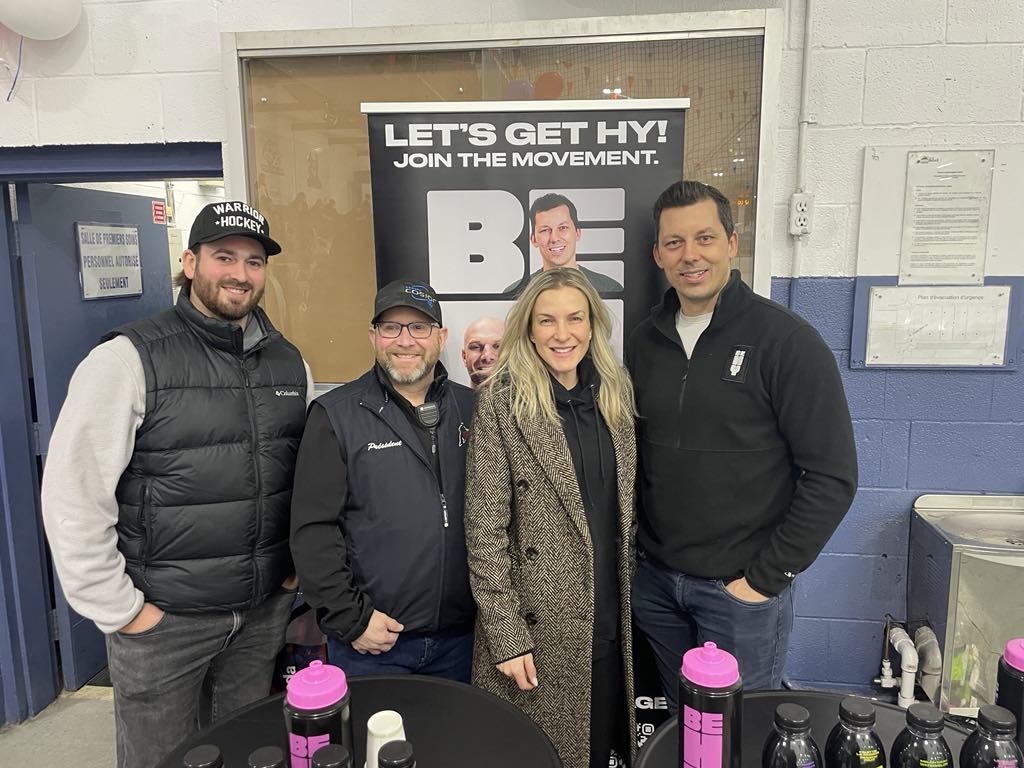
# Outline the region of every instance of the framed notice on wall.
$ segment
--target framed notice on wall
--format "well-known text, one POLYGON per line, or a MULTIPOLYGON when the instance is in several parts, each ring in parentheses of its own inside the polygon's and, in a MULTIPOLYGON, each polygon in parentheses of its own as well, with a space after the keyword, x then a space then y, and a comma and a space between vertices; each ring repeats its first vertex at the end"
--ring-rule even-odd
POLYGON ((956 284, 982 285, 984 281, 987 234, 995 151, 946 150, 908 152, 907 173, 899 277, 899 285, 956 284))
POLYGON ((80 279, 83 299, 89 300, 125 296, 141 295, 143 291, 141 260, 139 244, 138 228, 132 225, 75 222, 75 238, 79 255, 80 279))
POLYGON ((867 368, 1015 370, 1024 355, 1024 250, 1020 246, 1020 200, 1024 198, 1024 144, 980 146, 870 146, 865 148, 850 368, 867 368))
POLYGON ((870 291, 865 366, 897 366, 932 365, 981 367, 1004 365, 1012 286, 985 286, 921 287, 875 286, 870 291))

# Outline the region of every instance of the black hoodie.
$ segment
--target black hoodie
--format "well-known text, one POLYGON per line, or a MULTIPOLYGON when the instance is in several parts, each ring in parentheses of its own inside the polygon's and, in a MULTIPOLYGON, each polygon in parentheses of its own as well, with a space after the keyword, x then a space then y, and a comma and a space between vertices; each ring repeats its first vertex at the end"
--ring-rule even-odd
POLYGON ((597 407, 597 395, 600 384, 600 378, 590 358, 586 356, 577 367, 578 379, 576 386, 568 390, 552 377, 554 396, 583 500, 594 553, 594 659, 600 658, 612 650, 618 637, 619 617, 619 592, 616 547, 618 511, 619 505, 615 453, 610 433, 597 407))

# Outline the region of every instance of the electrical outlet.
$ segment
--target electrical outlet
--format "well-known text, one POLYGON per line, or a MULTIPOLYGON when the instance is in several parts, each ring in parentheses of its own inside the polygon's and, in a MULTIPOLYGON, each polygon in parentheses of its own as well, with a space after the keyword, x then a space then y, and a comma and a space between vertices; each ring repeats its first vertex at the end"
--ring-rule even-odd
POLYGON ((808 234, 812 232, 814 196, 809 193, 793 193, 790 204, 789 231, 791 235, 800 236, 808 234))

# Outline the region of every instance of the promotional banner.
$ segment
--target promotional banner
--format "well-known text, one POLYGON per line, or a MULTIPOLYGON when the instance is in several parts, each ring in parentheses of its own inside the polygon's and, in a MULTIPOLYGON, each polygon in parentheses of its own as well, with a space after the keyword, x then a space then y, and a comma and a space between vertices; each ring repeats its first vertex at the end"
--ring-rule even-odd
POLYGON ((659 299, 665 283, 650 254, 654 238, 650 207, 660 192, 682 177, 685 99, 661 100, 379 104, 362 104, 368 116, 371 179, 378 286, 402 277, 428 281, 439 294, 450 335, 444 361, 453 379, 472 384, 475 357, 489 361, 493 337, 499 336, 506 313, 529 277, 547 267, 578 266, 597 288, 615 319, 613 346, 621 356, 624 338, 659 299))
MULTIPOLYGON (((369 126, 370 168, 378 287, 402 277, 427 282, 438 292, 449 337, 442 360, 453 379, 475 387, 495 362, 508 310, 530 277, 547 268, 577 266, 598 290, 614 318, 613 346, 621 358, 625 338, 659 300, 667 284, 653 260, 653 203, 663 190, 683 177, 684 118, 689 99, 656 100, 381 104, 362 104, 369 126)), ((668 714, 647 641, 635 631, 637 740, 641 745, 668 714)))

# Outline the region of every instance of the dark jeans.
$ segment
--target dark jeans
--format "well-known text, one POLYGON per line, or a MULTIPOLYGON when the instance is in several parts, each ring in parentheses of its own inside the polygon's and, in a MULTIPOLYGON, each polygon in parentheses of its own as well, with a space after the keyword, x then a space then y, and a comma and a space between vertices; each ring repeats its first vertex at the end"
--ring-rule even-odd
POLYGON ((348 676, 394 674, 417 674, 438 676, 469 684, 472 662, 473 630, 449 629, 430 634, 421 633, 409 635, 401 634, 390 651, 376 655, 358 653, 350 643, 331 637, 329 641, 329 660, 331 664, 342 668, 348 676))
POLYGON ((201 699, 206 700, 208 711, 202 714, 214 720, 268 695, 276 657, 283 645, 285 629, 296 593, 281 589, 258 606, 249 610, 198 614, 166 613, 154 627, 137 634, 114 633, 106 637, 109 670, 114 696, 117 761, 119 768, 152 768, 199 728, 201 699))
POLYGON ((793 623, 793 586, 762 603, 750 603, 728 593, 723 581, 690 576, 673 570, 646 556, 641 556, 632 591, 632 605, 637 624, 647 637, 653 649, 660 678, 670 709, 674 714, 678 709, 678 676, 684 651, 711 641, 737 658, 745 690, 780 689, 788 642, 793 623))

